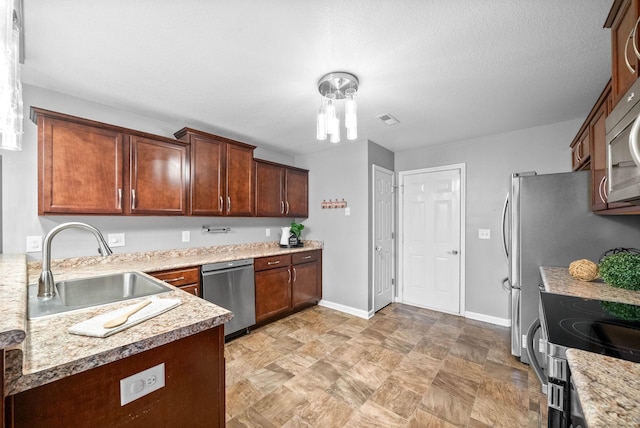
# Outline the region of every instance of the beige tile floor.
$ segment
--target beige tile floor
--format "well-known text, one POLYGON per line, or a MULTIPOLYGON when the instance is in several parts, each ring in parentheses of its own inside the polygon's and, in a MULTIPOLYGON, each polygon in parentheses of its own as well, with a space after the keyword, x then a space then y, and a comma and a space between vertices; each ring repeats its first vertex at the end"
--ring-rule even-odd
POLYGON ((538 408, 544 397, 540 395, 538 382, 530 368, 510 355, 509 332, 507 328, 401 304, 391 304, 367 320, 322 307, 317 306, 268 325, 228 343, 225 348, 226 366, 226 411, 227 427, 495 427, 539 427, 538 408))

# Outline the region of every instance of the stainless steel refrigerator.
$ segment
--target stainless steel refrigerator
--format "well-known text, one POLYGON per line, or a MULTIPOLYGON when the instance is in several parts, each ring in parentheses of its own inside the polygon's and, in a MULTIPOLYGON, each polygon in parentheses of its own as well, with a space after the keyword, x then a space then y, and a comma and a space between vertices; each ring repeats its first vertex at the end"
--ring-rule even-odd
POLYGON ((615 216, 595 215, 590 208, 590 171, 538 175, 534 172, 513 173, 503 212, 503 244, 508 267, 508 276, 502 284, 510 292, 511 310, 511 340, 512 354, 528 364, 525 336, 529 327, 538 317, 539 287, 542 283, 539 266, 568 266, 572 261, 585 258, 597 262, 601 255, 609 249, 620 247, 640 248, 640 216, 615 216))

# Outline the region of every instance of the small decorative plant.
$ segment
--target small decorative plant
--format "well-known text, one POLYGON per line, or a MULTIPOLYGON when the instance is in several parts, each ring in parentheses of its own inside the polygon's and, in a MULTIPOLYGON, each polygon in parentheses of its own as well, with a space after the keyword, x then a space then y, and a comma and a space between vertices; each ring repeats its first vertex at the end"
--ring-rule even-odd
POLYGON ((292 233, 300 240, 301 233, 304 228, 304 226, 305 225, 293 222, 292 221, 290 228, 291 233, 292 233))
POLYGON ((599 273, 602 279, 608 284, 616 287, 633 290, 640 290, 640 255, 631 253, 626 253, 622 252, 606 256, 599 266, 599 273))

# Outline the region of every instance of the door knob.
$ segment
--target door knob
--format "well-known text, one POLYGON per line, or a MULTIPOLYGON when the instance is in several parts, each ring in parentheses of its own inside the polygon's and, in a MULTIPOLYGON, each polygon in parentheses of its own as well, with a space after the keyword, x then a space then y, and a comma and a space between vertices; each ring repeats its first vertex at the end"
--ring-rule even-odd
POLYGON ((377 251, 381 251, 382 247, 378 245, 378 246, 375 247, 376 252, 377 251))
POLYGON ((457 255, 458 253, 458 251, 456 250, 450 250, 452 251, 448 251, 446 252, 450 254, 457 255))

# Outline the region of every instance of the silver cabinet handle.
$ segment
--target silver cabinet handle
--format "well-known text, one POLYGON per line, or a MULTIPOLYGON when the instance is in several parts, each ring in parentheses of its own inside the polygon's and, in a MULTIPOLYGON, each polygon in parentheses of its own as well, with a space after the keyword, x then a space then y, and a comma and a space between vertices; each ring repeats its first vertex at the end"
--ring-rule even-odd
POLYGON ((131 189, 131 208, 132 210, 136 209, 136 193, 135 189, 131 189))
POLYGON ((180 277, 169 279, 165 279, 162 281, 169 283, 178 281, 186 279, 185 278, 184 276, 180 276, 180 277))
POLYGON ((606 178, 606 174, 605 176, 603 176, 599 184, 598 188, 599 196, 602 202, 604 203, 608 202, 605 200, 604 193, 604 186, 606 178))
POLYGON ((288 269, 288 283, 291 283, 291 271, 292 270, 288 269))
POLYGON ((118 188, 117 191, 118 203, 117 205, 118 209, 122 209, 122 188, 118 188))
POLYGON ((308 256, 303 257, 303 259, 309 259, 313 256, 308 255, 308 256))
POLYGON ((281 201, 281 214, 285 214, 284 213, 285 208, 284 201, 281 201))
POLYGON ((284 213, 289 214, 289 203, 287 200, 285 203, 286 207, 286 212, 284 213))
POLYGON ((578 144, 574 153, 575 153, 576 163, 580 163, 582 159, 579 153, 581 144, 578 144))
POLYGON ((278 264, 281 262, 279 261, 275 261, 271 262, 271 261, 266 263, 269 265, 273 265, 278 264))
MULTIPOLYGON (((628 48, 629 40, 633 38, 634 40, 635 38, 635 33, 636 31, 635 26, 634 28, 629 35, 625 43, 625 48, 624 57, 625 63, 630 73, 635 73, 636 71, 631 65, 628 58, 628 48)), ((635 44, 635 39, 634 42, 635 44)))
POLYGON ((219 212, 222 212, 223 210, 223 197, 221 196, 219 196, 219 212))
POLYGON ((457 255, 458 253, 458 251, 456 250, 451 250, 449 251, 446 252, 450 254, 457 255))
POLYGON ((231 209, 231 200, 229 196, 227 196, 227 213, 230 213, 231 209))
POLYGON ((296 282, 297 278, 297 271, 295 267, 291 268, 293 269, 293 282, 296 282))

